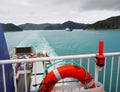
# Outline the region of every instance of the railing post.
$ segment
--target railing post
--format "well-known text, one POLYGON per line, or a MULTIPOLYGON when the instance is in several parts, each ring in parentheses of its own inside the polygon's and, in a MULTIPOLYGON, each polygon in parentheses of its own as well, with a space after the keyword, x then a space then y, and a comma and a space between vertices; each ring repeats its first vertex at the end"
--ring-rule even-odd
POLYGON ((113 64, 114 60, 114 56, 112 56, 111 67, 110 80, 110 85, 109 92, 111 92, 112 84, 112 78, 113 70, 113 66, 114 62, 113 64))
POLYGON ((4 64, 2 64, 2 66, 3 78, 4 90, 4 92, 6 92, 6 84, 5 71, 4 64))
POLYGON ((27 76, 26 72, 27 74, 26 69, 26 63, 24 63, 24 72, 25 84, 25 92, 28 92, 27 85, 27 76))
POLYGON ((98 72, 98 67, 95 63, 95 82, 98 82, 98 74, 99 70, 98 72))
POLYGON ((88 63, 87 70, 89 73, 90 69, 90 58, 88 58, 88 63))
POLYGON ((119 79, 120 66, 120 55, 118 59, 118 64, 117 73, 116 86, 116 92, 118 92, 119 79))
MULTIPOLYGON (((34 67, 35 79, 35 85, 37 84, 37 81, 36 76, 37 78, 36 73, 36 62, 34 63, 34 67)), ((37 87, 35 86, 35 91, 36 89, 37 91, 37 87)))
POLYGON ((15 68, 16 64, 13 64, 14 77, 14 82, 15 92, 17 92, 17 88, 16 79, 16 69, 15 68))
POLYGON ((104 84, 103 91, 105 89, 105 85, 106 75, 106 67, 107 65, 106 64, 107 58, 105 58, 105 62, 103 75, 103 86, 104 84))

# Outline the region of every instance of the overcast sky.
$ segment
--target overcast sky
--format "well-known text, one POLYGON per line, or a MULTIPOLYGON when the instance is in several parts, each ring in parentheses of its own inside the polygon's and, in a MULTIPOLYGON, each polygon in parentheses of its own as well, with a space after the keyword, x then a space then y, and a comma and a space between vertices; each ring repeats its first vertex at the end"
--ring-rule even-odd
POLYGON ((93 23, 99 20, 102 20, 108 18, 112 16, 116 16, 120 15, 120 0, 0 0, 0 22, 3 23, 13 23, 17 24, 30 23, 34 23, 38 24, 43 23, 62 23, 69 20, 76 22, 83 23, 93 23))

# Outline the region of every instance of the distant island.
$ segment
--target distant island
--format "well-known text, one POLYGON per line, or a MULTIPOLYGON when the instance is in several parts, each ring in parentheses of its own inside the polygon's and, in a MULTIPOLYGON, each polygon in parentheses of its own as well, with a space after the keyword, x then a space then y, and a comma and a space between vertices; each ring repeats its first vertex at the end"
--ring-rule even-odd
POLYGON ((1 24, 4 31, 5 32, 13 32, 17 31, 21 31, 24 30, 19 27, 11 23, 6 24, 0 23, 1 24))
POLYGON ((29 30, 65 30, 66 28, 70 28, 71 30, 76 29, 92 30, 103 30, 116 29, 120 29, 120 16, 114 16, 116 17, 111 17, 107 19, 99 21, 95 23, 91 24, 77 23, 72 21, 68 21, 60 24, 60 23, 53 24, 49 23, 38 24, 28 23, 23 24, 16 26, 16 25, 11 23, 5 24, 1 23, 4 30, 4 32, 12 32, 16 31, 29 30))
POLYGON ((112 17, 105 20, 99 21, 93 24, 88 25, 85 29, 86 30, 103 30, 116 29, 120 29, 120 16, 115 16, 117 17, 112 17))
POLYGON ((20 25, 18 26, 24 30, 65 30, 65 28, 76 29, 82 29, 86 28, 88 24, 85 24, 73 22, 72 21, 68 21, 66 22, 65 22, 61 24, 52 24, 48 23, 40 24, 36 24, 28 23, 20 25))

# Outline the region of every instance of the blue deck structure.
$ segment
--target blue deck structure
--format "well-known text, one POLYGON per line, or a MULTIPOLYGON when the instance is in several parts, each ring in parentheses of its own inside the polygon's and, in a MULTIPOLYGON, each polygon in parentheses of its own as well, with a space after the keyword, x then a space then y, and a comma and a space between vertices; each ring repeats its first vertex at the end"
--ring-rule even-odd
MULTIPOLYGON (((13 76, 13 73, 12 64, 7 64, 3 66, 5 67, 5 72, 6 86, 6 91, 9 92, 14 92, 13 76)), ((4 35, 3 28, 2 30, 2 26, 0 23, 0 60, 3 60, 10 59, 8 50, 6 42, 4 35)), ((2 65, 0 65, 0 92, 5 92, 3 84, 3 78, 2 69, 2 65)))

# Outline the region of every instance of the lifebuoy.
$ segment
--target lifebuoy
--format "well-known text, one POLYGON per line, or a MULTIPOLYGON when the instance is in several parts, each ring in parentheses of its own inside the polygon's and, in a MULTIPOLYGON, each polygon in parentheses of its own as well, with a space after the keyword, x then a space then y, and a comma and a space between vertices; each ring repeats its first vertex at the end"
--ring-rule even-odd
POLYGON ((51 92, 56 83, 61 79, 71 77, 71 78, 75 78, 79 80, 84 86, 85 89, 87 85, 87 88, 94 88, 96 87, 91 75, 90 74, 90 73, 86 71, 81 67, 80 67, 73 65, 63 65, 65 66, 61 66, 57 68, 49 73, 48 73, 44 79, 44 83, 40 83, 42 84, 38 87, 41 89, 37 92, 51 92))

